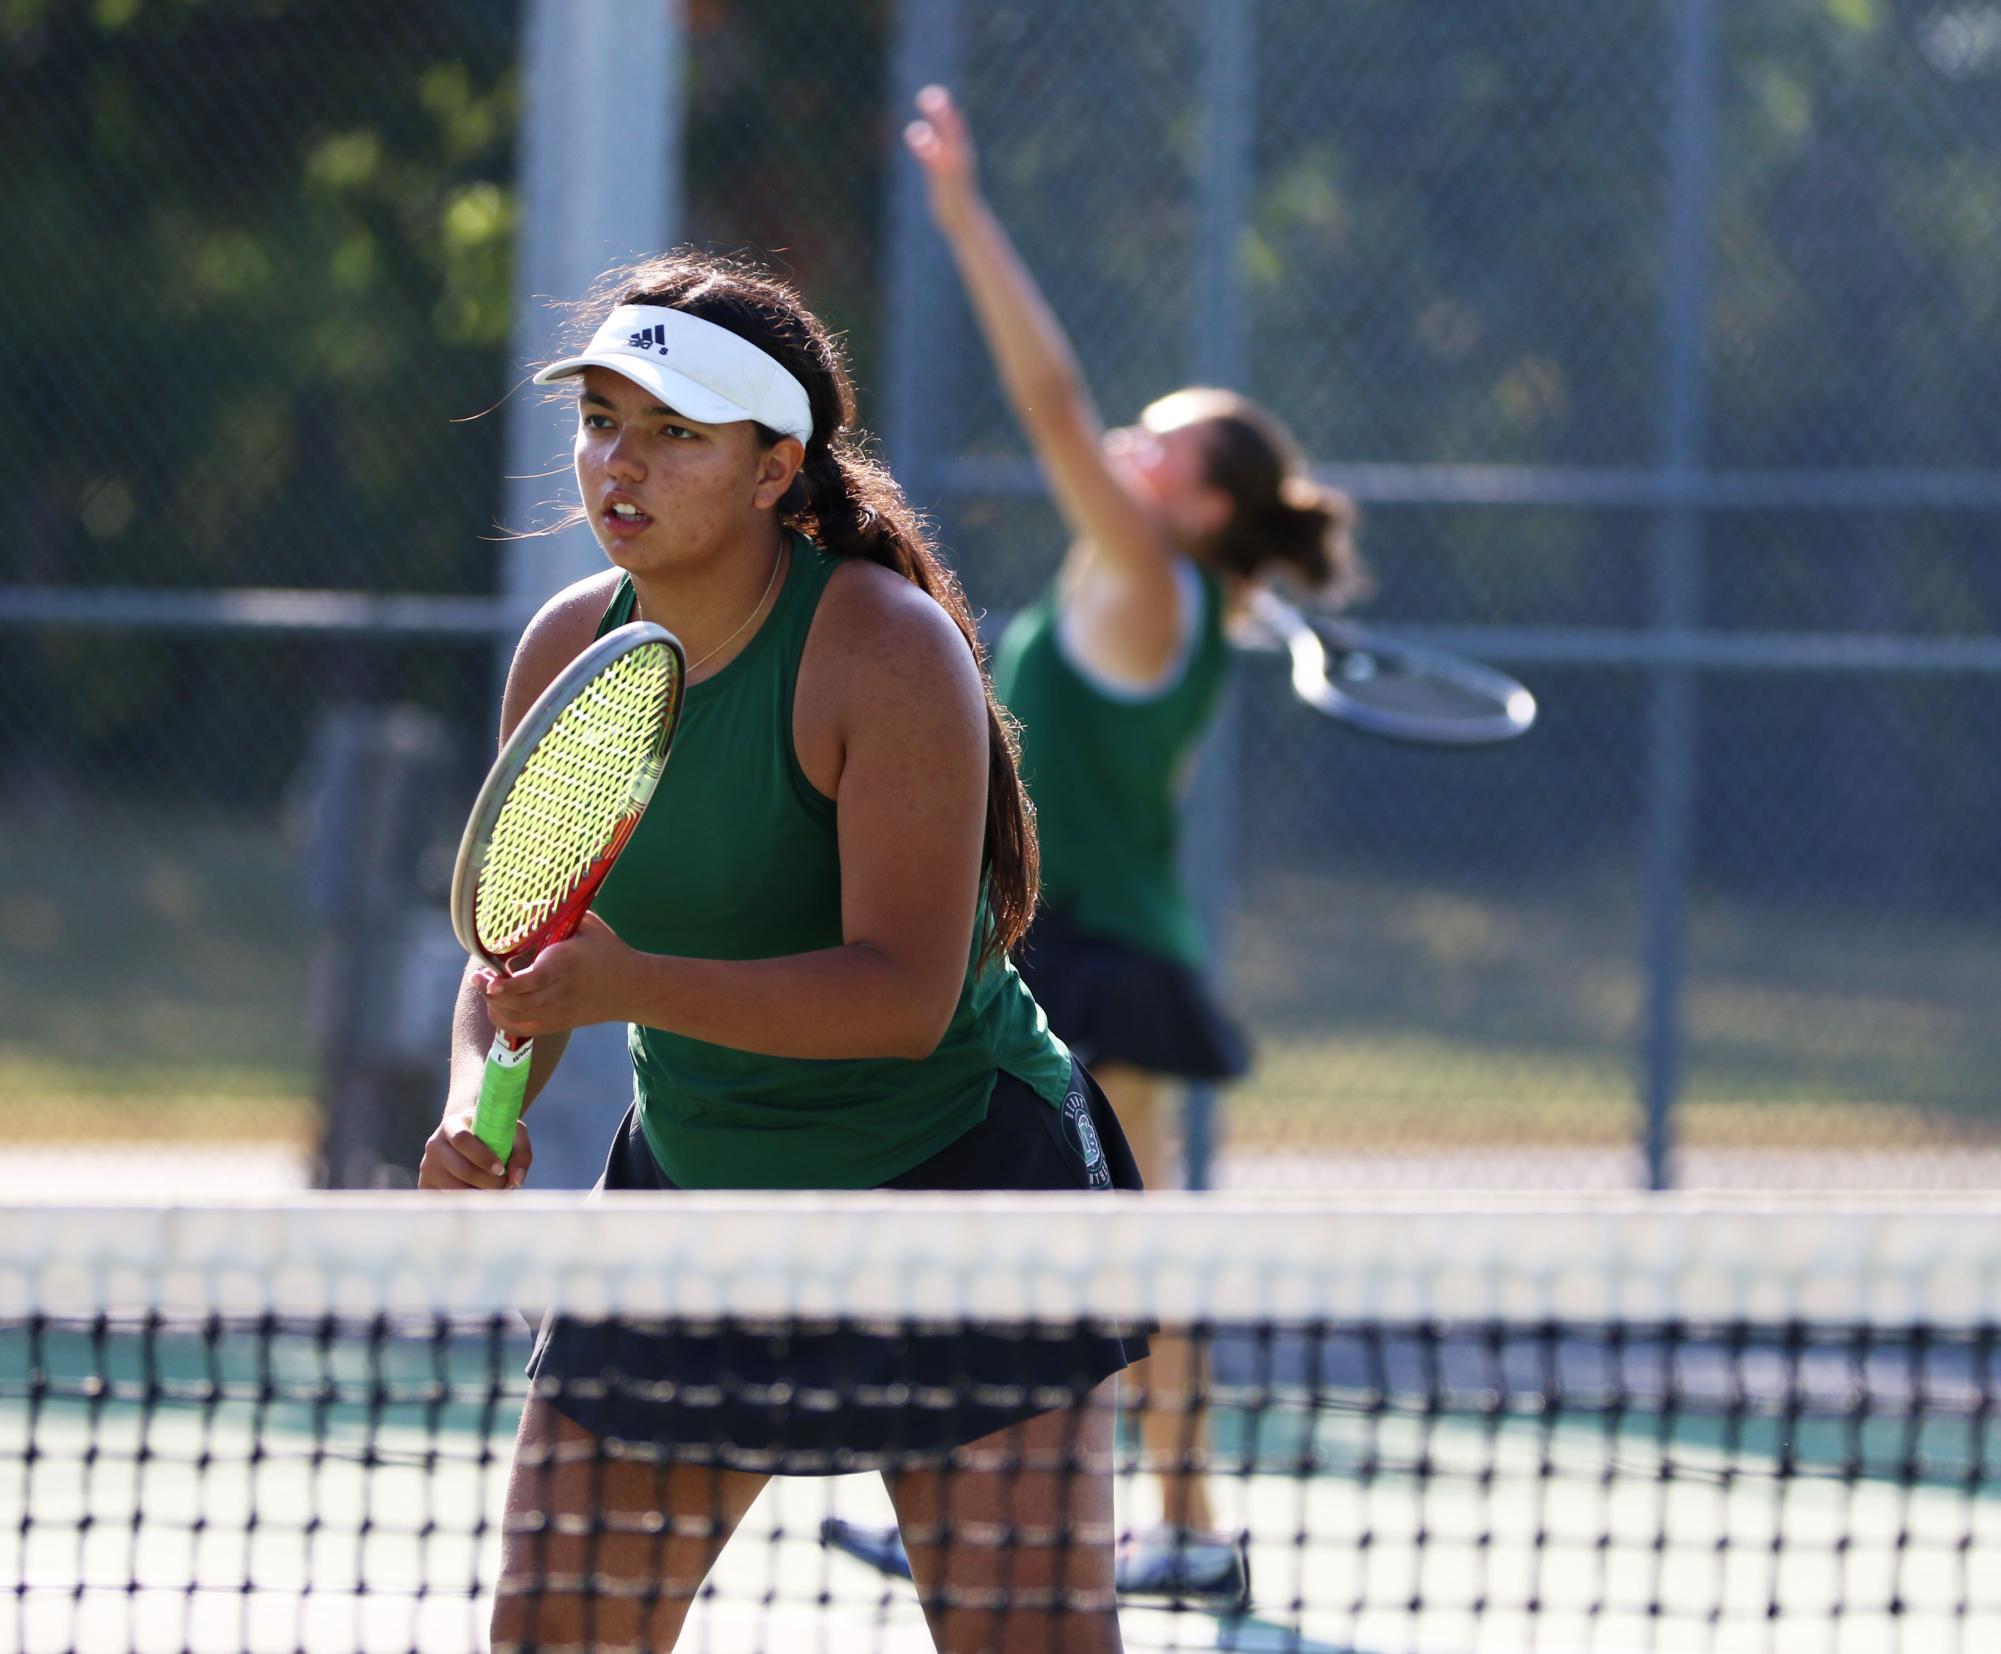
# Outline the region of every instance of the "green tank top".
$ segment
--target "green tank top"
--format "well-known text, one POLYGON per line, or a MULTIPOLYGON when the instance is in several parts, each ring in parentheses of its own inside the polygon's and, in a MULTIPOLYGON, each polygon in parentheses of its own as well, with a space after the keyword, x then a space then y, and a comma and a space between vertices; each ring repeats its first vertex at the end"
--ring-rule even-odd
MULTIPOLYGON (((714 676, 687 689, 675 743, 655 798, 593 906, 626 943, 644 952, 734 960, 775 957, 842 945, 836 803, 814 789, 799 765, 792 741, 793 688, 812 617, 838 559, 795 535, 789 569, 768 618, 741 653, 714 676)), ((796 1059, 749 1053, 638 1025, 628 1033, 639 1119, 664 1175, 685 1188, 868 1188, 911 1169, 983 1121, 998 1071, 1014 1074, 1059 1109, 1068 1091, 1071 1058, 1010 962, 974 969, 987 912, 982 903, 959 1005, 938 1048, 924 1059, 796 1059)), ((635 598, 629 578, 621 578, 599 627, 600 634, 629 620, 635 598)))
POLYGON ((1007 626, 995 654, 995 691, 1022 725, 1023 778, 1037 809, 1044 906, 1067 911, 1078 927, 1201 968, 1205 949, 1201 920, 1179 874, 1180 796, 1186 766, 1220 699, 1230 660, 1219 581, 1198 568, 1203 611, 1183 669, 1164 692, 1127 697, 1108 691, 1079 673, 1058 638, 1059 600, 1054 586, 1007 626))

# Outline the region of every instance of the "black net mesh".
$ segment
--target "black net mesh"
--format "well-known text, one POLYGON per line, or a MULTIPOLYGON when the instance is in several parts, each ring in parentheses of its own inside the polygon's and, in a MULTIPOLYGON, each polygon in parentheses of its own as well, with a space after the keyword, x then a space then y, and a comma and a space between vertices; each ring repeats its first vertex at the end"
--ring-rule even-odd
POLYGON ((1160 1213, 1058 1204, 919 1215, 681 1199, 603 1212, 457 1201, 381 1210, 104 1211, 12 1219, 0 1265, 0 1535, 12 1648, 458 1650, 493 1646, 888 1650, 966 1647, 1121 1634, 1130 1650, 1567 1649, 1978 1651, 2000 1630, 2001 1347, 1983 1238, 1992 1207, 1685 1209, 1238 1206, 1160 1213), (583 1302, 569 1329, 620 1356, 522 1378, 538 1308, 583 1302), (1153 1357, 1096 1394, 1076 1352, 1151 1324, 1153 1357), (1194 1530, 1159 1521, 1197 1483, 1210 1506, 1194 1530), (1085 1285, 1070 1248, 1086 1235, 1102 1247, 1097 1283, 1085 1285), (1193 1341, 1195 1382, 1165 1369, 1170 1337, 1193 1341))

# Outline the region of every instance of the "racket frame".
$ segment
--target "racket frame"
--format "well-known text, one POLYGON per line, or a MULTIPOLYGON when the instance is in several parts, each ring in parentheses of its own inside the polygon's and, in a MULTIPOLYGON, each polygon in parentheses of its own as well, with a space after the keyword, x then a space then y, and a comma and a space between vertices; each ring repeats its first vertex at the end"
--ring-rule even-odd
POLYGON ((1264 587, 1252 592, 1248 612, 1255 625, 1288 652, 1293 693, 1307 706, 1362 733, 1400 742, 1441 746, 1486 746, 1518 738, 1534 724, 1538 709, 1533 693, 1506 673, 1448 652, 1405 643, 1344 621, 1308 617, 1264 587), (1496 704, 1491 718, 1459 720, 1436 719, 1369 703, 1342 690, 1335 662, 1370 658, 1400 662, 1496 704))
POLYGON ((685 651, 670 631, 651 622, 631 622, 604 635, 566 666, 532 703, 497 755, 473 804, 454 864, 449 910, 455 935, 467 952, 499 971, 528 961, 539 948, 572 933, 658 786, 679 717, 685 685, 685 651), (499 815, 531 754, 586 685, 615 660, 650 643, 668 647, 677 664, 655 756, 636 777, 628 798, 629 808, 615 837, 556 913, 505 955, 490 953, 478 935, 476 917, 478 881, 499 815))
MULTIPOLYGON (((526 966, 544 948, 573 934, 637 825, 661 778, 682 708, 687 670, 685 651, 671 632, 652 622, 630 622, 597 639, 558 674, 529 707, 496 756, 472 807, 454 865, 449 909, 454 933, 469 955, 506 975, 526 966), (477 921, 479 879, 499 816, 535 749, 582 692, 605 669, 634 650, 663 645, 673 657, 672 679, 653 753, 633 776, 616 833, 552 914, 503 954, 492 953, 479 936, 477 921)), ((511 1155, 515 1126, 524 1103, 533 1041, 498 1032, 489 1051, 476 1115, 475 1133, 504 1163, 511 1155)))

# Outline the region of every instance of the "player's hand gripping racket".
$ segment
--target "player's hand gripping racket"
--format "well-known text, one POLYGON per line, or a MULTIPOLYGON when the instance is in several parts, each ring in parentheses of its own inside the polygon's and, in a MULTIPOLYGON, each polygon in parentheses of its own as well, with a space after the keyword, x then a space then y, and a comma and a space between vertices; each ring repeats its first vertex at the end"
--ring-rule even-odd
POLYGON ((1531 727, 1538 709, 1531 691, 1500 671, 1444 652, 1402 643, 1348 623, 1304 616, 1263 587, 1252 593, 1248 614, 1254 628, 1289 651, 1293 690, 1308 706, 1359 731, 1394 740, 1435 745, 1483 745, 1513 739, 1531 727))
MULTIPOLYGON (((681 706, 686 657, 676 637, 658 625, 636 621, 607 633, 568 666, 534 702, 502 748, 475 802, 454 867, 450 913, 457 939, 475 958, 504 973, 527 965, 542 948, 572 935, 636 826, 660 779, 681 706)), ((529 1077, 533 1042, 500 1034, 489 1050, 475 1117, 474 1133, 503 1163, 510 1157, 529 1077)))

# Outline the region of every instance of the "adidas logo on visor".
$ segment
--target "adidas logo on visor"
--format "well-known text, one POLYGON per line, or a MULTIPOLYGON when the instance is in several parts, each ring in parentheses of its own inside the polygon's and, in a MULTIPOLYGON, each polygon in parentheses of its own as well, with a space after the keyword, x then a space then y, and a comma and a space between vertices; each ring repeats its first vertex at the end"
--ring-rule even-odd
POLYGON ((719 423, 752 420, 804 443, 810 443, 814 429, 809 396, 800 381, 760 346, 712 322, 662 306, 618 305, 599 326, 584 352, 551 363, 535 374, 537 384, 551 384, 600 366, 628 375, 667 404, 696 419, 719 423))

